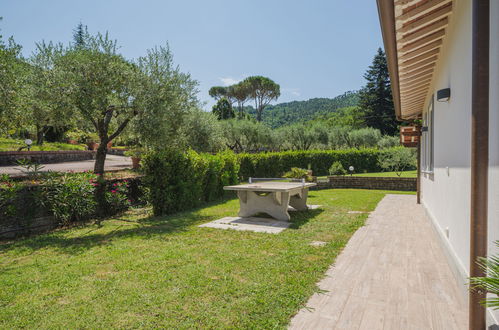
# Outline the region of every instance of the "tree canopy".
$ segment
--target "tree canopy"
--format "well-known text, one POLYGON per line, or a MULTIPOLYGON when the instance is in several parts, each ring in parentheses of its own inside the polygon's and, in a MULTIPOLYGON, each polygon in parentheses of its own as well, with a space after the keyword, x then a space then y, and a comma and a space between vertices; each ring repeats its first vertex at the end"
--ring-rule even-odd
POLYGON ((392 135, 397 133, 398 124, 395 115, 391 89, 390 80, 385 53, 379 48, 373 60, 372 64, 368 69, 364 76, 367 81, 365 87, 361 90, 359 104, 364 113, 364 118, 366 125, 380 130, 382 134, 392 135))

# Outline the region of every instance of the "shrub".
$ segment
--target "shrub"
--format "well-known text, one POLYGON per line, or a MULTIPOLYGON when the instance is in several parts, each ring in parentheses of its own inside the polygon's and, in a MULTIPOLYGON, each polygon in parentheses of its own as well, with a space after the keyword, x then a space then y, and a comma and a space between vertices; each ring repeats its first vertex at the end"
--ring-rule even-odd
POLYGON ((83 173, 79 174, 67 174, 57 177, 49 177, 43 185, 41 203, 51 211, 58 221, 64 224, 72 222, 85 220, 94 214, 96 206, 96 202, 94 198, 95 182, 95 175, 88 173, 83 173))
POLYGON ((381 170, 378 160, 378 156, 384 152, 377 149, 346 149, 344 150, 327 150, 293 151, 250 154, 238 154, 241 168, 239 172, 241 178, 246 179, 249 177, 280 177, 292 167, 305 168, 310 164, 315 176, 329 175, 329 168, 333 162, 338 161, 347 166, 354 166, 357 172, 376 172, 381 170))
POLYGON ((332 175, 343 175, 347 174, 347 172, 341 163, 342 162, 336 161, 331 165, 331 166, 329 169, 329 174, 332 175))
POLYGON ((149 201, 153 207, 154 215, 169 214, 189 209, 197 205, 202 201, 208 201, 222 197, 224 193, 223 186, 237 183, 239 167, 235 155, 231 152, 226 152, 215 155, 199 154, 191 150, 186 152, 176 149, 171 149, 163 151, 148 153, 144 159, 144 170, 145 176, 143 181, 149 191, 149 201))
POLYGON ((128 196, 128 183, 127 179, 122 181, 119 181, 112 183, 106 192, 105 195, 107 210, 107 214, 115 214, 122 211, 127 210, 130 206, 131 202, 128 196))
POLYGON ((6 218, 15 216, 17 209, 17 202, 18 194, 22 187, 22 185, 11 180, 9 176, 5 174, 0 176, 0 218, 6 218))
POLYGON ((283 177, 288 178, 301 179, 305 179, 310 182, 312 181, 312 177, 309 174, 309 170, 300 168, 294 167, 289 171, 287 172, 283 175, 283 177))

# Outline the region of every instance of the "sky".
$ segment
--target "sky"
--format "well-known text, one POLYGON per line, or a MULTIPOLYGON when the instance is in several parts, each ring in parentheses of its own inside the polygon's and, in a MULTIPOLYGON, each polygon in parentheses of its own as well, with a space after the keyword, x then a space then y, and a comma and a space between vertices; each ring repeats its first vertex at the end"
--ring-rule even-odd
POLYGON ((281 95, 277 103, 321 97, 334 97, 347 91, 360 89, 365 83, 363 74, 371 63, 377 49, 383 47, 375 0, 145 0, 0 0, 0 16, 4 17, 0 24, 0 32, 5 38, 11 36, 23 47, 23 54, 28 57, 35 48, 35 43, 43 40, 69 43, 72 39, 72 31, 79 22, 87 25, 90 33, 108 32, 113 39, 117 39, 122 54, 130 60, 146 54, 147 49, 168 43, 174 56, 174 62, 199 82, 199 97, 207 111, 215 103, 208 95, 209 88, 216 85, 229 85, 252 75, 262 75, 270 78, 281 86, 281 95))

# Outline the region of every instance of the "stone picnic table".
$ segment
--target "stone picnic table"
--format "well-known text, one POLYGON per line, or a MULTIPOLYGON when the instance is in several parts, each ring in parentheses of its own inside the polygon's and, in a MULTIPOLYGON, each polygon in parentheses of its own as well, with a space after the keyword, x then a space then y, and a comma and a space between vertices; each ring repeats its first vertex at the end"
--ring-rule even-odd
POLYGON ((278 220, 285 221, 290 221, 290 216, 288 212, 288 207, 291 206, 297 210, 308 210, 307 202, 308 192, 309 188, 316 185, 316 183, 294 182, 275 182, 263 181, 265 182, 252 183, 229 186, 225 186, 223 190, 231 190, 236 191, 240 202, 240 209, 238 215, 243 218, 250 217, 259 213, 265 213, 278 220))

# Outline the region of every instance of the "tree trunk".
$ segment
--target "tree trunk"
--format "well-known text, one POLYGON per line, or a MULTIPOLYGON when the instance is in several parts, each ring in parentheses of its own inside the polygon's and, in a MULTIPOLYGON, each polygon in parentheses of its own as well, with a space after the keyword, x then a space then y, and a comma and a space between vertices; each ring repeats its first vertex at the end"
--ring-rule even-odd
POLYGON ((39 145, 43 145, 44 137, 44 128, 39 126, 40 125, 36 125, 36 129, 37 131, 36 135, 37 137, 36 144, 39 145))
POLYGON ((95 190, 95 198, 97 202, 97 212, 98 218, 95 222, 100 226, 101 222, 100 218, 101 218, 107 215, 106 189, 106 184, 104 178, 104 173, 105 161, 107 153, 107 139, 101 139, 99 147, 97 149, 95 162, 94 169, 95 174, 99 175, 98 184, 95 190))
POLYGON ((107 152, 107 144, 109 142, 105 139, 101 139, 99 146, 97 149, 95 162, 94 169, 94 173, 97 174, 102 174, 104 173, 104 169, 107 152))

